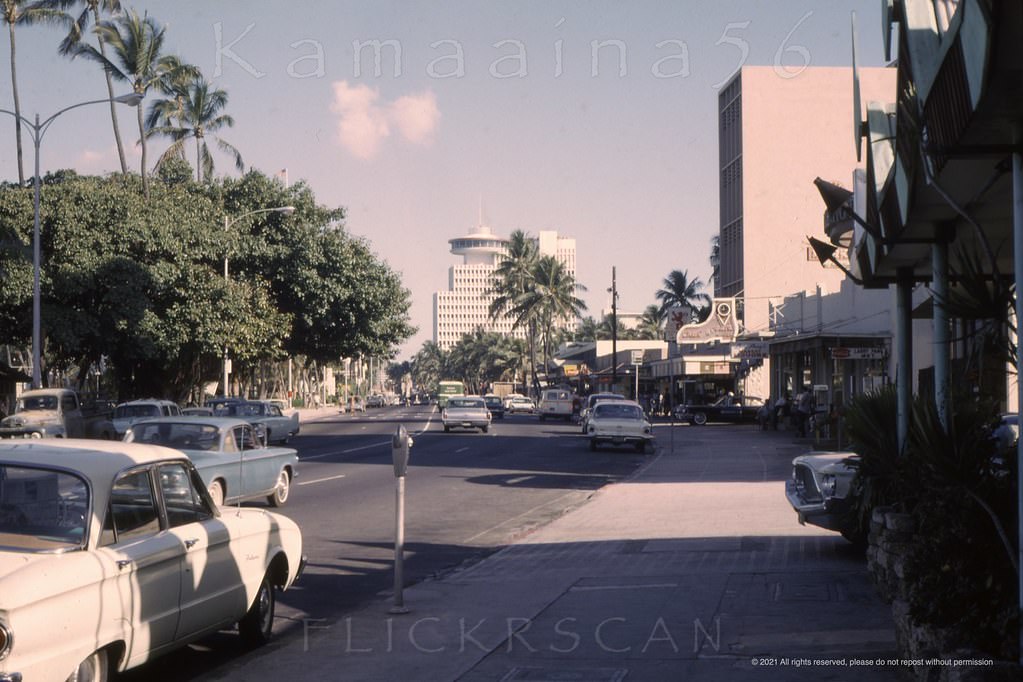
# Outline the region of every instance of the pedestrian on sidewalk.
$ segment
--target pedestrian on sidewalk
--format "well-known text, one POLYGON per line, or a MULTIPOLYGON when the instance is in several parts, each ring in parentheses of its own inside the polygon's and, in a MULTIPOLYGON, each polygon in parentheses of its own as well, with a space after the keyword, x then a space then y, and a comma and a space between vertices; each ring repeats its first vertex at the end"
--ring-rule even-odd
POLYGON ((808 387, 804 386, 801 392, 796 399, 796 419, 800 437, 806 437, 812 411, 813 411, 812 400, 812 395, 808 387))

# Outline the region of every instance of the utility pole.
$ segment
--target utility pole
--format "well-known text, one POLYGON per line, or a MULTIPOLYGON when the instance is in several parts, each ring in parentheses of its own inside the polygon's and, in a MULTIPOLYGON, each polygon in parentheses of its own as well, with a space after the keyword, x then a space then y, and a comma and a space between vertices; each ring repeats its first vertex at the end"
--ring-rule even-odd
POLYGON ((612 297, 612 317, 611 321, 612 341, 612 368, 611 391, 614 392, 617 381, 617 298, 618 298, 616 286, 616 267, 612 266, 612 286, 610 290, 612 297))

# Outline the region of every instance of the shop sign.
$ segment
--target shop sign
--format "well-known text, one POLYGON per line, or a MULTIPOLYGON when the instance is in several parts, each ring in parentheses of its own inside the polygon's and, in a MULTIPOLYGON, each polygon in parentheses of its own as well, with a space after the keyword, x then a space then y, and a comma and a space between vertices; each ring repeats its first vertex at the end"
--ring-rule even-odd
POLYGON ((699 364, 699 374, 708 375, 730 375, 732 372, 732 363, 727 362, 701 361, 699 364))
POLYGON ((831 358, 837 360, 877 360, 884 359, 886 350, 882 347, 835 347, 831 348, 831 358))
POLYGON ((725 342, 732 342, 738 334, 739 328, 735 312, 735 298, 712 299, 711 314, 707 320, 698 324, 681 326, 676 335, 676 342, 680 344, 686 343, 691 344, 714 341, 725 342))
POLYGON ((731 347, 731 357, 736 358, 750 360, 762 360, 769 357, 769 344, 764 341, 753 341, 747 342, 732 343, 731 347))

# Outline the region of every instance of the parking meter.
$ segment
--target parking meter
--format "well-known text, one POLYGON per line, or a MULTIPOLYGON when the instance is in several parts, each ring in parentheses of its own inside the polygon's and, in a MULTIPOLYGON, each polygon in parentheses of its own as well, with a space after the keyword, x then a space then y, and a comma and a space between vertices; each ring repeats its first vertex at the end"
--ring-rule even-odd
POLYGON ((395 433, 392 437, 392 459, 395 477, 400 478, 406 476, 408 462, 412 440, 403 424, 399 425, 395 433))

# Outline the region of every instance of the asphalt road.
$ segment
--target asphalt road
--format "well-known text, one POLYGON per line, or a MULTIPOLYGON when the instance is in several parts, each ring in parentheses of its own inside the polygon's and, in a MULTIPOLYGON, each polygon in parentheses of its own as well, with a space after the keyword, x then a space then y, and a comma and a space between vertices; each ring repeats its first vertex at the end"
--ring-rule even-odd
MULTIPOLYGON (((405 581, 408 585, 480 559, 513 540, 582 503, 598 488, 631 474, 647 458, 628 448, 590 452, 575 423, 543 422, 531 415, 511 415, 496 421, 488 433, 457 431, 445 435, 434 407, 383 407, 353 416, 340 415, 305 424, 290 445, 299 451, 300 468, 287 505, 281 511, 301 524, 309 564, 300 583, 279 598, 275 631, 282 636, 307 626, 328 625, 364 603, 393 588, 396 479, 391 462, 391 435, 403 424, 414 440, 406 482, 405 581)), ((142 682, 217 679, 217 672, 244 656, 272 655, 274 645, 255 653, 244 650, 233 633, 222 633, 128 673, 121 679, 142 682)))

